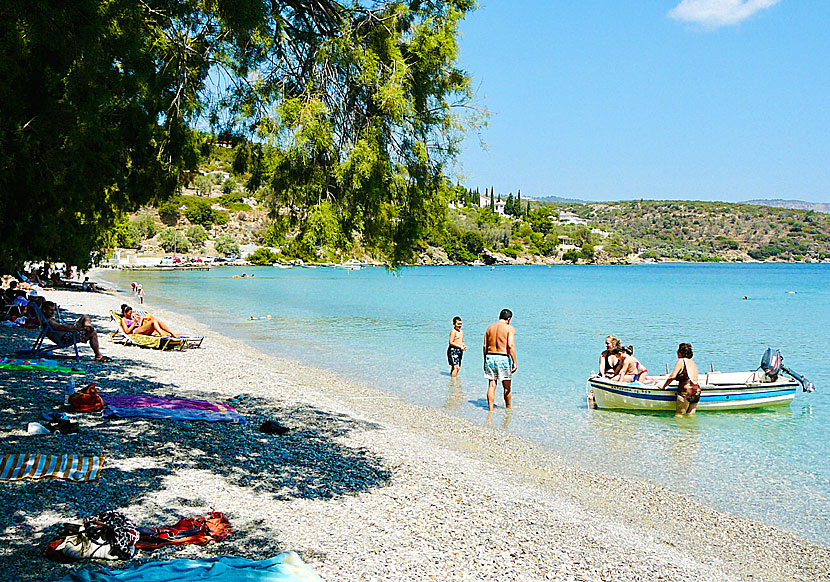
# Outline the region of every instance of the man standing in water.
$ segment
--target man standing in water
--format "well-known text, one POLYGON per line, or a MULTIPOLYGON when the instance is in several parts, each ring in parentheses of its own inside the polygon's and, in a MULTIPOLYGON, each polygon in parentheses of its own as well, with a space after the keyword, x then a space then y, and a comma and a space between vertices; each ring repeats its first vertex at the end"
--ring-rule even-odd
POLYGON ((503 309, 499 316, 499 321, 492 324, 486 329, 483 348, 484 360, 484 373, 489 382, 487 394, 488 407, 491 412, 494 408, 495 392, 497 383, 500 379, 503 386, 505 404, 506 408, 511 408, 511 383, 512 375, 517 369, 517 360, 515 342, 515 329, 510 323, 513 313, 508 309, 503 309))

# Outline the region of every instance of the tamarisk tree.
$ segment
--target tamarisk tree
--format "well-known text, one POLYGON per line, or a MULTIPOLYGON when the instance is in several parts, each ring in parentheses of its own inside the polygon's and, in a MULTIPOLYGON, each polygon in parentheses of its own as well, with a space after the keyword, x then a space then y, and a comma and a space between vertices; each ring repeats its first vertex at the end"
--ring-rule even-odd
POLYGON ((11 270, 25 260, 63 260, 82 265, 107 243, 107 232, 123 213, 174 195, 198 163, 196 127, 226 138, 248 140, 260 154, 251 156, 252 172, 271 193, 272 215, 305 236, 316 215, 333 213, 343 245, 357 237, 395 263, 405 259, 421 235, 444 213, 448 165, 456 155, 464 129, 482 119, 471 103, 470 78, 456 66, 458 21, 473 8, 473 0, 366 1, 298 0, 6 0, 0 9, 0 78, 4 79, 0 104, 0 268, 11 270))

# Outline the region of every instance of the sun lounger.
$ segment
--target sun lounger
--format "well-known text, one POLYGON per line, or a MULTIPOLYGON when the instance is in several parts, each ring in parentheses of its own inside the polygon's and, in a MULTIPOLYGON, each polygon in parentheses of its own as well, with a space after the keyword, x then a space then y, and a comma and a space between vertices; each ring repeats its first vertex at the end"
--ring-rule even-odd
POLYGON ((135 345, 164 351, 177 350, 200 347, 204 337, 198 336, 162 337, 162 336, 138 334, 124 334, 121 325, 122 315, 111 310, 111 316, 118 326, 118 330, 110 334, 111 340, 115 343, 121 343, 125 345, 135 345))

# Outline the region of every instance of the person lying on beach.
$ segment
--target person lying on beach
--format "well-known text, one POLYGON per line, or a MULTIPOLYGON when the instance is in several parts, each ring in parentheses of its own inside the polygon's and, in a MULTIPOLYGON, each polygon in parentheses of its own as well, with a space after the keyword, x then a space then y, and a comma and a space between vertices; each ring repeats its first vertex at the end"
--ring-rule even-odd
POLYGON ((147 313, 141 314, 136 314, 128 304, 121 304, 121 321, 120 323, 122 330, 125 334, 158 335, 164 337, 179 337, 179 335, 172 332, 164 322, 147 313))
POLYGON ((113 360, 107 356, 102 355, 99 348, 99 342, 97 332, 93 327, 89 316, 84 315, 73 325, 64 324, 54 319, 57 312, 57 305, 51 301, 44 301, 42 308, 42 312, 51 327, 59 335, 55 336, 50 332, 47 336, 50 340, 59 345, 64 346, 69 345, 73 340, 80 343, 89 343, 95 355, 95 361, 102 362, 109 362, 113 360))
POLYGON ((612 349, 612 354, 618 358, 618 362, 614 374, 611 379, 618 382, 639 382, 645 384, 654 384, 655 382, 648 377, 648 371, 633 355, 633 346, 618 346, 612 349))
POLYGON ((606 349, 600 354, 599 367, 598 369, 600 376, 610 378, 614 376, 615 372, 614 371, 619 358, 612 354, 612 349, 620 347, 621 343, 619 339, 613 335, 608 335, 605 340, 606 349))

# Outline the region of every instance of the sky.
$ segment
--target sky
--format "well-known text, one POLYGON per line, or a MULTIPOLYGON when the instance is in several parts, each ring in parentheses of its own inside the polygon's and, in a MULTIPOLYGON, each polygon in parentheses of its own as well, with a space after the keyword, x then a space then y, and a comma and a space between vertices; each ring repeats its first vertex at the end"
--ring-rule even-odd
POLYGON ((830 2, 794 0, 661 0, 639 1, 591 0, 479 0, 480 6, 461 23, 459 66, 473 76, 477 103, 492 112, 488 126, 467 138, 457 169, 461 183, 473 188, 495 187, 496 193, 521 192, 523 197, 555 196, 585 200, 664 199, 739 201, 776 198, 830 203, 830 2))

